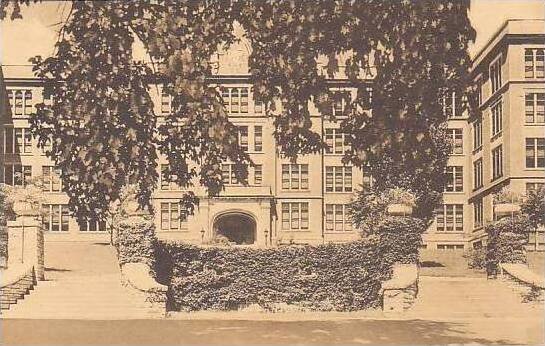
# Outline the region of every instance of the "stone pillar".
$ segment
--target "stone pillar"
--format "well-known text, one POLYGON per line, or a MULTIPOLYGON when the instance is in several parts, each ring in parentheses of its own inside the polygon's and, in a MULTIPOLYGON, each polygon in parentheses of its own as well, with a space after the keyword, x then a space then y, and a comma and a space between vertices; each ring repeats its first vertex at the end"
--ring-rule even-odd
POLYGON ((44 280, 44 238, 42 226, 38 218, 39 213, 34 210, 26 210, 22 211, 16 211, 17 215, 16 220, 7 222, 8 232, 8 267, 15 265, 28 264, 34 266, 35 273, 38 280, 44 280))

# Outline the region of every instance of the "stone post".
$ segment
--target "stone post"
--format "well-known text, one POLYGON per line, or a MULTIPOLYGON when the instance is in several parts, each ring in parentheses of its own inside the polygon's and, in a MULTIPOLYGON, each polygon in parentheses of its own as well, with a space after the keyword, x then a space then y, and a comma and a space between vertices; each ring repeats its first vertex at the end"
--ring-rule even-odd
POLYGON ((7 222, 8 232, 8 267, 15 265, 28 264, 34 266, 35 273, 38 280, 45 280, 44 269, 44 237, 42 227, 38 217, 40 213, 36 210, 28 209, 26 210, 16 210, 16 220, 7 222))

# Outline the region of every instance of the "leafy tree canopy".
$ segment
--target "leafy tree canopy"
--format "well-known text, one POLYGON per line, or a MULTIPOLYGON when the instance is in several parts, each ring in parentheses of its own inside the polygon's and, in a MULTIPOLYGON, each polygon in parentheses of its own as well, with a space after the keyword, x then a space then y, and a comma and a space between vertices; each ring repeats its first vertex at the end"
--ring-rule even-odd
MULTIPOLYGON (((348 133, 352 148, 344 160, 360 166, 369 165, 379 185, 397 185, 399 175, 411 185, 423 184, 433 192, 442 192, 442 183, 423 181, 429 177, 442 177, 446 161, 441 151, 448 143, 437 133, 446 119, 439 100, 449 92, 465 95, 470 59, 466 49, 476 35, 467 16, 470 0, 374 1, 368 0, 266 1, 235 0, 217 1, 158 1, 78 1, 72 3, 70 15, 64 24, 53 57, 33 59, 36 76, 46 79, 45 90, 55 100, 52 106, 40 104, 31 124, 42 146, 50 136, 54 143, 49 154, 61 169, 64 187, 77 216, 102 215, 112 201, 118 200, 121 188, 129 182, 137 182, 139 202, 144 206, 149 204, 151 194, 157 183, 157 150, 166 157, 179 185, 190 186, 193 179, 198 179, 213 196, 222 189, 221 162, 228 160, 236 163, 241 180, 246 175, 243 167, 251 161, 237 144, 236 130, 229 120, 218 91, 212 87, 209 78, 212 74, 211 58, 220 46, 236 42, 233 25, 240 23, 251 46, 249 64, 254 94, 267 105, 267 114, 274 118, 276 140, 287 157, 320 151, 325 146, 319 134, 312 131, 308 103, 313 101, 322 113, 327 113, 333 101, 327 80, 338 74, 343 64, 347 80, 356 91, 355 98, 348 99, 341 128, 348 133), (152 83, 162 83, 173 98, 173 112, 160 124, 154 114, 149 89, 152 83), (139 39, 156 66, 133 61, 132 43, 139 39), (369 106, 368 80, 362 77, 369 70, 373 71, 372 113, 362 111, 369 106), (318 59, 326 61, 326 74, 321 73, 318 59)), ((19 4, 30 2, 11 0, 0 4, 0 17, 20 18, 19 4)), ((189 208, 196 200, 188 194, 183 201, 189 208)))

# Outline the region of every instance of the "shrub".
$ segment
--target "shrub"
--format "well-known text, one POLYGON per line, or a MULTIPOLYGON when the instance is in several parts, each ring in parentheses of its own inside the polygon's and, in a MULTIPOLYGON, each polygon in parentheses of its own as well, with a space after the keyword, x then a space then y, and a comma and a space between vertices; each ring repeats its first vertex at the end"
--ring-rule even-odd
POLYGON ((528 217, 524 215, 519 216, 504 218, 486 226, 485 230, 488 234, 488 238, 486 252, 486 262, 487 274, 492 275, 497 274, 499 263, 526 263, 526 257, 525 248, 528 238, 528 233, 531 228, 531 223, 528 217))
POLYGON ((486 253, 487 253, 485 248, 481 247, 482 248, 475 249, 471 249, 467 250, 464 254, 464 258, 466 258, 468 264, 468 268, 473 269, 485 269, 486 267, 486 253))
POLYGON ((204 247, 175 243, 162 243, 157 252, 159 256, 156 266, 158 280, 169 285, 169 293, 175 309, 184 310, 232 310, 255 304, 272 311, 283 305, 296 306, 301 309, 349 311, 375 307, 380 304, 380 292, 381 282, 390 278, 392 265, 396 262, 416 263, 424 223, 415 218, 389 218, 372 236, 350 243, 313 246, 301 246, 291 245, 265 249, 233 247, 204 247))
POLYGON ((521 207, 522 212, 528 216, 531 222, 534 227, 538 227, 540 225, 545 225, 545 185, 537 190, 529 192, 526 198, 521 207))
POLYGON ((357 229, 364 235, 372 234, 384 220, 388 217, 387 208, 388 204, 401 203, 415 207, 415 197, 410 191, 397 188, 393 188, 380 191, 373 191, 370 193, 360 193, 356 199, 350 204, 349 209, 350 216, 357 229))
POLYGON ((129 216, 116 222, 116 236, 114 244, 117 248, 120 265, 127 263, 147 263, 150 267, 154 266, 155 258, 154 250, 156 246, 155 229, 154 223, 151 219, 140 216, 129 216))

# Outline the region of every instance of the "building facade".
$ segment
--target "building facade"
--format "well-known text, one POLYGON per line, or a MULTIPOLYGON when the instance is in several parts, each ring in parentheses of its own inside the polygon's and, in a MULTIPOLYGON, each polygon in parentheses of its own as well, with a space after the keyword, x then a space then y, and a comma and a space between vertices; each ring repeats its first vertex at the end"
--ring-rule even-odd
MULTIPOLYGON (((219 233, 238 244, 254 244, 265 246, 288 243, 305 243, 342 242, 358 238, 347 215, 347 206, 357 190, 369 188, 372 178, 360 169, 342 164, 341 160, 347 145, 339 128, 341 120, 329 121, 314 108, 310 108, 313 131, 321 133, 328 146, 322 153, 299 156, 296 163, 282 157, 274 140, 272 119, 266 116, 262 105, 254 101, 246 63, 248 48, 243 43, 235 45, 228 53, 218 56, 216 76, 212 79, 221 91, 230 119, 239 129, 239 143, 249 154, 256 165, 249 167, 248 185, 244 186, 237 181, 230 163, 222 164, 222 175, 226 188, 218 197, 208 198, 203 189, 196 187, 195 192, 202 198, 195 214, 185 217, 177 202, 183 191, 165 180, 163 172, 167 167, 164 157, 159 165, 161 179, 154 195, 157 234, 160 238, 204 243, 219 233)), ((456 94, 442 101, 448 117, 449 132, 454 144, 447 170, 449 182, 445 188, 444 203, 436 212, 436 219, 424 236, 425 248, 447 250, 482 246, 485 234, 482 226, 494 219, 492 195, 506 185, 521 193, 545 183, 545 100, 544 71, 545 27, 543 21, 508 21, 474 59, 473 77, 480 90, 481 116, 456 113, 456 94)), ((7 102, 0 129, 0 182, 13 185, 23 184, 25 179, 36 176, 43 176, 48 204, 44 205, 46 240, 62 240, 109 239, 106 223, 93 221, 79 224, 70 216, 57 172, 53 164, 37 146, 29 131, 29 119, 34 111, 34 105, 43 101, 40 81, 33 77, 29 66, 3 66, 7 102)), ((159 122, 170 110, 170 98, 162 94, 160 87, 151 89, 159 122)), ((542 233, 536 233, 530 241, 534 249, 542 249, 545 245, 542 233)), ((337 90, 350 90, 347 81, 341 78, 330 83, 337 90)), ((334 105, 332 112, 341 111, 343 106, 341 100, 334 105)))

